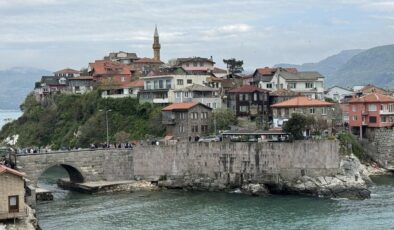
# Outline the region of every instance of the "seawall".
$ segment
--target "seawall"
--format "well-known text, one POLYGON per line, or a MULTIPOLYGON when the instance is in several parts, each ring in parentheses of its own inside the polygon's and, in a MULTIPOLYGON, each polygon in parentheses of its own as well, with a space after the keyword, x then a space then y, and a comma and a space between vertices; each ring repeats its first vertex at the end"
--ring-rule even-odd
POLYGON ((368 140, 362 140, 361 142, 368 155, 375 161, 379 163, 383 167, 386 169, 394 170, 394 129, 378 129, 369 131, 368 140))
POLYGON ((338 173, 340 167, 339 144, 337 141, 326 140, 328 141, 298 141, 291 143, 286 142, 278 143, 228 143, 224 142, 214 143, 183 143, 175 145, 161 146, 142 146, 135 148, 133 156, 135 177, 142 179, 157 181, 165 179, 186 180, 200 179, 209 181, 214 187, 221 187, 225 186, 236 187, 240 186, 245 183, 278 183, 279 180, 291 180, 298 177, 305 176, 315 177, 320 176, 331 176, 338 173))

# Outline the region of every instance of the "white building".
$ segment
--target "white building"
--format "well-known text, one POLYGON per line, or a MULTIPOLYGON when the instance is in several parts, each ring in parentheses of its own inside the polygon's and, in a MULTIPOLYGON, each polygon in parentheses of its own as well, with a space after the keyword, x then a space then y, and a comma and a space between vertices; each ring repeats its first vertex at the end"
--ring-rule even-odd
POLYGON ((278 68, 273 75, 261 78, 256 82, 259 88, 274 91, 281 89, 287 89, 315 99, 324 99, 324 77, 320 73, 312 71, 299 72, 297 71, 289 71, 282 68, 278 68))
POLYGON ((334 86, 325 91, 325 97, 330 98, 334 100, 339 102, 340 101, 346 96, 348 96, 353 95, 353 91, 350 90, 339 86, 334 86))
POLYGON ((203 85, 207 82, 208 75, 199 75, 183 73, 178 74, 176 71, 172 73, 168 73, 161 75, 155 75, 141 78, 144 82, 144 88, 140 92, 140 98, 139 96, 140 103, 148 102, 162 104, 166 104, 175 102, 175 95, 174 90, 176 90, 191 86, 194 84, 203 85))

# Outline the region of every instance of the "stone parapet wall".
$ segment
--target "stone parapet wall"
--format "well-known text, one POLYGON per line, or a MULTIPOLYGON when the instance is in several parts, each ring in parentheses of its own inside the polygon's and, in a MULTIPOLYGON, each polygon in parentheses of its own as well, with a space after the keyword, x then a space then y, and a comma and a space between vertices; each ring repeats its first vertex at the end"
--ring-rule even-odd
POLYGON ((368 141, 363 139, 362 144, 366 150, 367 154, 371 157, 381 165, 386 168, 394 168, 394 129, 374 129, 374 131, 370 133, 368 141))
POLYGON ((338 173, 340 164, 339 145, 338 141, 330 141, 298 141, 291 143, 227 143, 223 142, 217 143, 181 143, 176 145, 160 146, 140 146, 134 149, 134 175, 138 178, 152 180, 160 180, 171 178, 175 180, 181 178, 187 178, 194 181, 199 178, 207 183, 212 183, 216 186, 224 184, 238 186, 245 182, 260 183, 275 183, 280 179, 290 180, 300 176, 305 175, 313 177, 318 176, 330 176, 338 173))

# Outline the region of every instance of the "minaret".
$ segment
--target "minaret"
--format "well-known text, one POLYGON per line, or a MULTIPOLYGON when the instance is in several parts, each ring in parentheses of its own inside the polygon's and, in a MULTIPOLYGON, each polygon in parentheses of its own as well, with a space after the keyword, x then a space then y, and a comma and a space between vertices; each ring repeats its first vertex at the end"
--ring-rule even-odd
POLYGON ((154 55, 153 59, 157 61, 160 61, 160 50, 161 46, 159 42, 159 36, 157 28, 157 24, 155 27, 154 38, 154 42, 152 48, 153 46, 154 55))

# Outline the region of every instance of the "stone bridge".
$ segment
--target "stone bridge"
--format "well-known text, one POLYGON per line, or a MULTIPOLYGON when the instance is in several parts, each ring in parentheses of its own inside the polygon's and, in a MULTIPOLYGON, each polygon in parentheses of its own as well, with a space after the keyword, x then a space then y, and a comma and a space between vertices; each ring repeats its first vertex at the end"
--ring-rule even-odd
POLYGON ((133 163, 132 150, 128 149, 103 149, 101 150, 84 150, 78 151, 56 152, 37 154, 17 155, 17 163, 18 169, 26 173, 26 177, 30 180, 31 185, 36 186, 39 178, 46 170, 54 166, 61 166, 69 173, 70 181, 78 183, 105 180, 109 181, 120 180, 133 180, 133 163))

